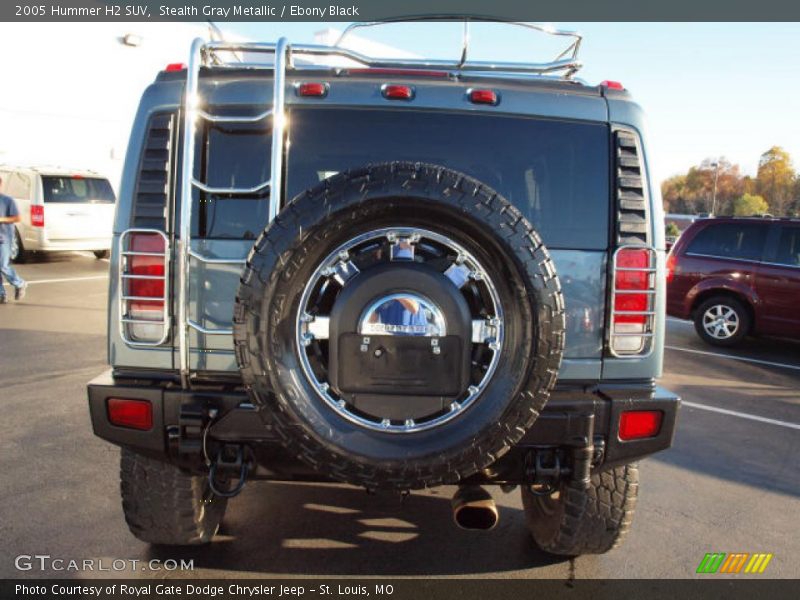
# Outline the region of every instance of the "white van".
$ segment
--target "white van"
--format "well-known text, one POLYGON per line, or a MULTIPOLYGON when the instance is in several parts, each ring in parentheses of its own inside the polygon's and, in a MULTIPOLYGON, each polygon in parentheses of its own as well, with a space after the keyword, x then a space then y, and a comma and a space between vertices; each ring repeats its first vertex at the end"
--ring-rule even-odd
POLYGON ((17 234, 12 243, 12 261, 23 262, 34 252, 91 251, 99 258, 107 258, 110 252, 115 204, 115 195, 108 180, 91 171, 69 171, 59 168, 21 168, 0 166, 0 176, 3 182, 0 193, 13 197, 20 212, 21 221, 15 225, 17 234))

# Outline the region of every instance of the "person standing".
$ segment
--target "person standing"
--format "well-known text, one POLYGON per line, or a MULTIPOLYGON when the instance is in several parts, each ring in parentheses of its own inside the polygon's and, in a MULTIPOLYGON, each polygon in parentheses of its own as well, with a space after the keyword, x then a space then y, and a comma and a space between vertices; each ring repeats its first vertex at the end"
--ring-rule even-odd
MULTIPOLYGON (((19 211, 13 198, 0 193, 0 304, 7 303, 7 298, 5 292, 4 279, 15 288, 14 296, 16 300, 21 300, 25 295, 27 284, 17 273, 10 263, 12 246, 15 234, 14 224, 20 221, 19 211)), ((0 177, 0 190, 3 182, 0 177)))

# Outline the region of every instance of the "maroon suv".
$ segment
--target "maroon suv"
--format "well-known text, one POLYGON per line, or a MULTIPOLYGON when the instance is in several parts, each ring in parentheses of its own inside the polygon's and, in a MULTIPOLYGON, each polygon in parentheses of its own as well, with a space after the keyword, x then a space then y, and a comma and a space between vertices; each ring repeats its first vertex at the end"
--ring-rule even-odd
POLYGON ((745 336, 755 334, 800 338, 800 220, 753 218, 710 218, 696 221, 685 230, 669 254, 667 264, 667 313, 674 317, 692 319, 701 338, 711 344, 725 346, 736 344, 745 336))

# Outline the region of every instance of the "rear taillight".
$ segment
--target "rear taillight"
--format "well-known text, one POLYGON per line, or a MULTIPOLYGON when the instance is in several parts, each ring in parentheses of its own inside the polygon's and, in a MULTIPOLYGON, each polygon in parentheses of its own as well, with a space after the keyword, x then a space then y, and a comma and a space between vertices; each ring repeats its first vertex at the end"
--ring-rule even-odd
POLYGON ((117 426, 141 430, 151 430, 153 423, 152 406, 150 402, 145 400, 138 400, 114 398, 107 399, 107 410, 109 422, 117 426))
POLYGON ((620 414, 618 435, 620 440, 627 441, 655 437, 660 431, 663 414, 661 411, 627 411, 620 414))
POLYGON ((167 266, 169 261, 167 237, 159 231, 143 231, 131 230, 121 236, 121 314, 124 337, 129 343, 140 343, 150 345, 163 343, 166 339, 168 331, 168 321, 166 315, 166 307, 168 283, 167 266))
POLYGON ((673 280, 675 273, 675 268, 677 259, 675 254, 671 253, 667 256, 666 267, 666 282, 669 283, 673 280))
POLYGON ((615 254, 613 269, 612 311, 610 329, 610 351, 615 356, 639 355, 647 351, 653 334, 655 281, 655 254, 652 248, 629 246, 620 248, 615 254))
POLYGON ((44 217, 44 205, 30 205, 30 215, 31 225, 34 227, 44 227, 45 222, 44 217))

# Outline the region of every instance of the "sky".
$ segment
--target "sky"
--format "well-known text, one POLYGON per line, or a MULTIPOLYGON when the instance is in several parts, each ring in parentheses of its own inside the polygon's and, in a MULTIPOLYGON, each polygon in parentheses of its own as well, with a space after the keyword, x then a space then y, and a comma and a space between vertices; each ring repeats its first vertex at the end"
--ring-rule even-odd
MULTIPOLYGON (((585 66, 577 76, 592 84, 608 79, 622 82, 648 114, 648 142, 656 177, 660 179, 683 172, 707 158, 725 157, 742 168, 744 174, 756 175, 759 155, 775 144, 784 147, 795 159, 795 168, 800 169, 800 23, 554 23, 557 28, 576 30, 584 35, 580 56, 585 66)), ((474 25, 472 35, 475 60, 528 60, 534 62, 549 59, 555 47, 526 31, 515 33, 504 25, 474 25)), ((382 34, 372 33, 367 37, 426 56, 446 59, 458 55, 461 31, 458 23, 389 25, 382 34)), ((344 23, 220 23, 222 30, 252 39, 273 40, 283 35, 296 42, 313 42, 313 33, 327 27, 344 28, 344 23)))

